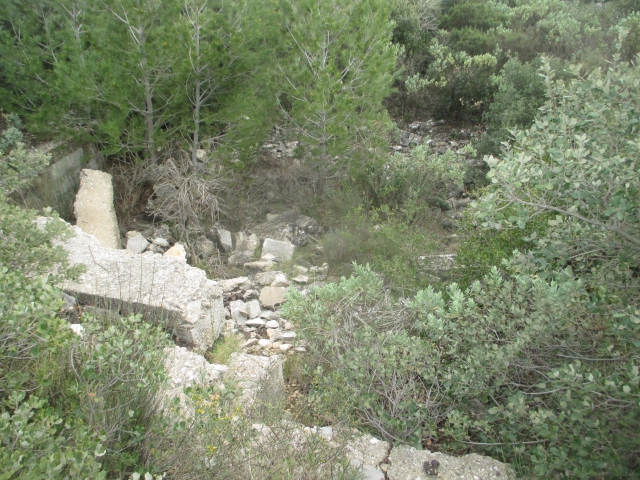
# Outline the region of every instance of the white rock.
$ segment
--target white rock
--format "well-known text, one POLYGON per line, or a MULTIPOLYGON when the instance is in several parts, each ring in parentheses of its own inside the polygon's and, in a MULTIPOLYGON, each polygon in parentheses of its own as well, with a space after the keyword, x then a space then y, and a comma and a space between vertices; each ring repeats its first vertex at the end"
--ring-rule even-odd
POLYGON ((253 338, 246 340, 241 346, 241 348, 245 349, 259 343, 259 340, 254 338, 253 338))
POLYGON ((279 349, 284 352, 288 351, 292 346, 291 344, 284 343, 279 346, 279 349))
POLYGON ((224 248, 225 252, 229 253, 233 251, 233 244, 232 235, 230 231, 220 228, 216 228, 216 232, 219 243, 224 248))
POLYGON ((305 275, 299 275, 294 278, 293 277, 293 281, 299 284, 307 284, 309 281, 309 277, 305 275))
POLYGON ((270 329, 276 329, 280 327, 279 322, 275 320, 270 320, 265 323, 265 328, 270 329))
POLYGON ((246 313, 247 306, 244 301, 238 300, 234 300, 229 303, 230 312, 231 314, 231 318, 239 325, 243 326, 248 319, 246 313))
POLYGON ((261 339, 257 341, 258 345, 264 348, 270 346, 272 343, 272 341, 268 339, 261 339))
POLYGON ((278 329, 267 329, 266 332, 269 339, 274 340, 280 337, 280 330, 278 329))
POLYGON ((265 325, 265 321, 263 319, 259 318, 255 318, 253 319, 247 320, 245 324, 246 325, 250 327, 261 327, 265 325))
POLYGON ((84 335, 85 329, 83 325, 79 324, 72 324, 71 323, 70 328, 74 333, 82 338, 84 337, 84 335))
POLYGON ((169 247, 169 243, 166 239, 159 237, 158 237, 153 240, 153 244, 158 246, 161 247, 165 248, 169 247))
POLYGON ((305 274, 309 271, 309 269, 303 266, 297 265, 293 267, 299 272, 299 273, 304 275, 305 274))
POLYGON ((278 305, 284 302, 285 296, 286 288, 282 287, 264 287, 261 291, 259 300, 262 306, 269 308, 273 308, 278 305))

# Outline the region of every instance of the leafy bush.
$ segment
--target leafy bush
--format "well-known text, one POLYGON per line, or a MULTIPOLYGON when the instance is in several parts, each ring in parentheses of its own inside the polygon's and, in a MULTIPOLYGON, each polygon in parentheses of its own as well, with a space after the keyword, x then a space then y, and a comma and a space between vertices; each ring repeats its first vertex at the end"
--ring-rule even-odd
POLYGON ((620 64, 604 73, 597 71, 586 77, 581 76, 578 67, 571 69, 574 79, 567 83, 553 81, 554 73, 546 63, 544 67, 548 97, 539 117, 530 129, 516 131, 514 146, 502 154, 501 158, 485 157, 492 170, 489 174, 494 186, 481 200, 479 214, 485 225, 509 228, 517 226, 523 229, 530 220, 545 212, 554 216, 544 237, 536 238, 537 246, 546 262, 562 267, 569 264, 585 273, 594 266, 608 263, 607 257, 615 263, 621 258, 633 258, 638 253, 640 230, 637 164, 640 153, 637 137, 640 120, 640 66, 620 64))
POLYGON ((28 151, 23 141, 23 135, 19 128, 21 124, 19 117, 14 114, 4 115, 9 127, 3 131, 0 140, 0 194, 4 193, 6 194, 10 193, 36 176, 48 165, 51 158, 50 154, 44 154, 38 150, 28 151))
POLYGON ((632 61, 637 60, 636 57, 640 51, 640 12, 635 12, 625 18, 618 24, 617 28, 619 32, 621 42, 620 45, 620 49, 621 59, 624 61, 632 61))
POLYGON ((463 51, 455 51, 444 45, 437 39, 433 39, 430 46, 429 52, 433 60, 430 64, 424 76, 415 75, 408 78, 405 83, 409 92, 427 91, 435 95, 434 116, 441 118, 452 118, 458 120, 466 120, 481 117, 483 109, 490 101, 495 87, 489 79, 497 70, 498 61, 495 54, 471 55, 463 51))
POLYGON ((509 130, 517 127, 526 128, 533 122, 540 106, 544 103, 546 90, 543 79, 538 75, 536 63, 522 64, 518 59, 510 59, 503 67, 499 74, 493 77, 497 89, 492 102, 482 115, 487 127, 487 131, 478 148, 482 154, 498 153, 500 149, 500 144, 508 138, 509 130))
POLYGON ((392 208, 406 211, 409 217, 413 216, 415 209, 421 206, 442 207, 450 197, 457 196, 463 188, 463 179, 466 166, 464 160, 467 155, 473 156, 475 152, 469 147, 458 154, 451 150, 441 154, 432 151, 428 146, 422 145, 416 147, 407 155, 396 153, 390 156, 384 163, 376 165, 367 172, 370 185, 371 194, 376 200, 376 205, 386 205, 392 208))
POLYGON ((316 289, 306 298, 296 291, 290 292, 282 313, 300 325, 301 335, 311 343, 311 349, 308 367, 315 375, 310 396, 318 411, 335 420, 351 421, 372 430, 387 440, 405 442, 420 446, 425 429, 434 433, 435 426, 444 415, 440 409, 437 386, 426 383, 422 375, 425 357, 429 355, 430 345, 404 331, 411 326, 410 318, 403 316, 388 294, 382 293, 382 280, 370 268, 356 265, 354 275, 348 279, 343 277, 340 282, 316 289))

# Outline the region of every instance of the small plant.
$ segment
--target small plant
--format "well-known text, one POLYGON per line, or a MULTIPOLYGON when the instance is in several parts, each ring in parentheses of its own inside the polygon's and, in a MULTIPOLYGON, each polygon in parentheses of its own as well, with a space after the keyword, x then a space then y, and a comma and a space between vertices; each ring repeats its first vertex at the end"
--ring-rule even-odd
POLYGON ((237 335, 231 334, 220 336, 214 343, 210 350, 206 354, 207 359, 210 363, 217 364, 228 364, 232 354, 241 351, 240 344, 240 339, 237 335))

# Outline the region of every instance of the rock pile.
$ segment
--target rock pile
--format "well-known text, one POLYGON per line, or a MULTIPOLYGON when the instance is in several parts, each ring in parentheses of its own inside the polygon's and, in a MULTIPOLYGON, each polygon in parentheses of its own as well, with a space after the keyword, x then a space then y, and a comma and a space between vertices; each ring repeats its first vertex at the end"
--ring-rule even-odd
POLYGON ((227 319, 227 334, 242 334, 244 338, 242 348, 244 352, 265 356, 300 353, 306 352, 306 345, 298 339, 293 324, 281 315, 279 307, 284 303, 287 290, 291 288, 300 289, 328 270, 328 264, 321 267, 312 267, 313 271, 300 266, 295 267, 297 271, 305 271, 313 276, 299 275, 291 281, 282 271, 259 272, 251 277, 240 277, 218 281, 218 285, 222 288, 227 319))

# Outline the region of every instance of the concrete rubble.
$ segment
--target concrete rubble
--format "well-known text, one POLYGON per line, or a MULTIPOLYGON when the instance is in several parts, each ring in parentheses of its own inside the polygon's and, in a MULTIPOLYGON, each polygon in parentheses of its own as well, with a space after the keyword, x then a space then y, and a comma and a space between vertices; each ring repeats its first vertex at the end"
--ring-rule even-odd
POLYGON ((121 249, 120 239, 115 209, 113 203, 113 192, 111 175, 107 173, 96 170, 83 169, 80 174, 80 186, 74 204, 74 211, 77 226, 85 232, 94 236, 104 248, 121 249))
POLYGON ((76 235, 64 242, 64 247, 69 253, 69 260, 72 265, 85 264, 86 271, 75 281, 69 280, 63 286, 63 290, 85 304, 99 304, 108 308, 152 314, 150 318, 159 318, 174 334, 179 342, 196 350, 205 351, 211 346, 222 330, 225 318, 222 299, 223 290, 213 281, 208 279, 204 271, 186 264, 182 257, 173 258, 147 252, 141 255, 133 255, 124 250, 116 250, 102 246, 95 237, 84 232, 79 227, 71 227, 76 235))

